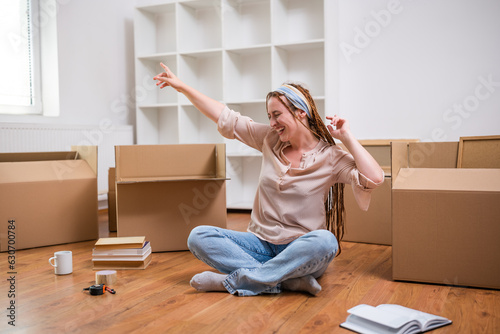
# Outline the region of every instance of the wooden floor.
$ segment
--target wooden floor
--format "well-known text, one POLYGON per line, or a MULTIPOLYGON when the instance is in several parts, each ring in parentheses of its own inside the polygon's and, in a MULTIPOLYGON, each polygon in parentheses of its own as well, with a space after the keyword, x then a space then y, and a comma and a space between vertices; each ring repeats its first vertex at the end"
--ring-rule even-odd
MULTIPOLYGON (((16 251, 15 328, 8 325, 9 289, 7 262, 7 254, 2 252, 0 290, 2 315, 0 319, 0 333, 226 333, 352 333, 338 326, 346 319, 348 309, 361 303, 376 305, 384 303, 394 303, 447 317, 453 321, 452 325, 438 329, 431 333, 500 333, 500 291, 413 283, 395 282, 391 281, 391 247, 365 244, 345 243, 342 255, 335 259, 319 282, 324 289, 315 297, 303 293, 287 292, 281 294, 252 297, 238 297, 225 293, 199 293, 188 285, 193 274, 210 269, 188 252, 155 253, 149 267, 145 270, 118 271, 118 283, 112 287, 118 292, 114 295, 91 296, 81 290, 94 284, 95 274, 92 270, 91 253, 94 242, 93 241, 16 251), (74 274, 56 277, 47 261, 54 253, 61 250, 72 250, 74 274)), ((244 230, 249 218, 248 213, 228 213, 229 228, 244 230)), ((106 213, 100 213, 100 237, 108 236, 106 213)))

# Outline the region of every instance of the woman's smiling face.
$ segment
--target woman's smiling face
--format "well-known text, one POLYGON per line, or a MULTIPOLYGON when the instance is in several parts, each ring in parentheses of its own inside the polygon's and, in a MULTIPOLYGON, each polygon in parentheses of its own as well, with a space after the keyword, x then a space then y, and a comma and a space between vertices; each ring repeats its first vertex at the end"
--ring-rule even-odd
POLYGON ((268 118, 270 123, 271 128, 277 132, 282 142, 287 142, 301 131, 307 130, 294 115, 293 116, 283 103, 287 104, 296 114, 297 118, 305 118, 305 122, 307 122, 307 118, 305 112, 293 107, 283 95, 278 97, 272 97, 268 100, 267 105, 268 118), (281 101, 277 100, 281 98, 281 101))
POLYGON ((294 134, 298 125, 296 119, 290 112, 283 104, 279 99, 288 104, 288 102, 284 96, 278 97, 271 97, 268 101, 267 106, 268 116, 271 128, 276 131, 280 138, 280 140, 284 142, 289 141, 290 137, 294 134))

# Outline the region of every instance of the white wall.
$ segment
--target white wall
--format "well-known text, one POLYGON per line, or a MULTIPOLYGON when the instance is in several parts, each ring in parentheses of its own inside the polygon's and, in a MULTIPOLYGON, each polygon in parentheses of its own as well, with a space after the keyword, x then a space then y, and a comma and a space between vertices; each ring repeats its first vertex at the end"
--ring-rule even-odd
MULTIPOLYGON (((57 0, 57 16, 51 7, 43 9, 45 17, 51 20, 57 20, 57 48, 59 79, 59 98, 60 114, 56 117, 0 115, 0 122, 71 124, 97 125, 101 123, 117 125, 135 124, 134 86, 133 9, 135 4, 133 0, 57 0)), ((54 75, 54 73, 44 73, 44 75, 54 75)))
MULTIPOLYGON (((330 76, 327 90, 337 101, 328 104, 332 113, 337 113, 349 119, 354 133, 359 139, 382 138, 417 138, 423 140, 457 140, 460 136, 500 134, 500 8, 500 0, 325 0, 333 12, 327 36, 337 48, 327 69, 330 76), (485 87, 483 81, 493 81, 485 87)), ((0 115, 0 122, 24 122, 98 125, 103 119, 117 125, 135 124, 134 89, 133 6, 158 1, 120 0, 58 0, 57 25, 60 103, 60 117, 41 117, 0 115)))
POLYGON ((338 47, 338 82, 339 114, 349 119, 354 133, 360 139, 405 138, 416 138, 427 141, 456 141, 462 136, 500 134, 500 1, 493 0, 338 0, 338 47))
POLYGON ((74 0, 61 7, 58 23, 59 39, 59 69, 61 81, 60 87, 61 107, 62 112, 61 117, 63 121, 75 121, 79 124, 91 121, 95 124, 105 117, 109 117, 115 124, 130 124, 135 118, 134 89, 133 1, 129 0, 74 0))

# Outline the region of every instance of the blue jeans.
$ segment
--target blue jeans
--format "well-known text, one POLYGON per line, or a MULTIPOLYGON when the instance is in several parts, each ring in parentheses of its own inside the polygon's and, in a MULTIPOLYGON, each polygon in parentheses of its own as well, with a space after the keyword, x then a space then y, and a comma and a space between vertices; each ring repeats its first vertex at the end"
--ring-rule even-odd
POLYGON ((188 247, 197 258, 221 272, 228 275, 223 283, 228 292, 242 296, 251 296, 263 293, 278 293, 282 291, 281 282, 294 278, 310 275, 317 278, 321 276, 335 256, 338 249, 338 244, 336 238, 329 230, 317 230, 308 233, 287 244, 277 245, 261 240, 252 233, 234 231, 212 226, 198 226, 192 230, 188 240, 188 247))

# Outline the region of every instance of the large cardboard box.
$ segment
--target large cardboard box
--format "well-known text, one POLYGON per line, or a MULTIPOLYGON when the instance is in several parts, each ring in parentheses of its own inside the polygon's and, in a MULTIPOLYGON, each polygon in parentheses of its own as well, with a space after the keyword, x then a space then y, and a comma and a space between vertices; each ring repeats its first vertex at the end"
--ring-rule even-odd
POLYGON ((500 289, 500 169, 490 169, 472 168, 464 169, 456 168, 458 147, 458 143, 413 143, 409 145, 402 143, 392 143, 393 166, 392 170, 393 182, 392 197, 393 241, 393 279, 443 284, 484 287, 500 289))
POLYGON ((97 170, 97 147, 81 146, 73 147, 71 152, 1 153, 0 155, 0 251, 6 251, 97 239, 98 235, 97 170))
POLYGON ((385 182, 372 192, 370 205, 367 211, 361 210, 357 204, 350 186, 345 186, 344 200, 346 211, 346 217, 345 232, 343 240, 347 241, 391 245, 392 243, 391 206, 391 141, 398 141, 406 143, 419 141, 414 139, 389 139, 385 140, 360 140, 360 142, 367 151, 372 155, 382 168, 385 174, 385 182))
POLYGON ((115 147, 116 169, 117 233, 118 237, 144 235, 150 242, 153 252, 187 250, 187 238, 193 228, 200 225, 211 225, 226 228, 226 160, 224 144, 186 144, 182 145, 151 145, 119 146, 115 147))

